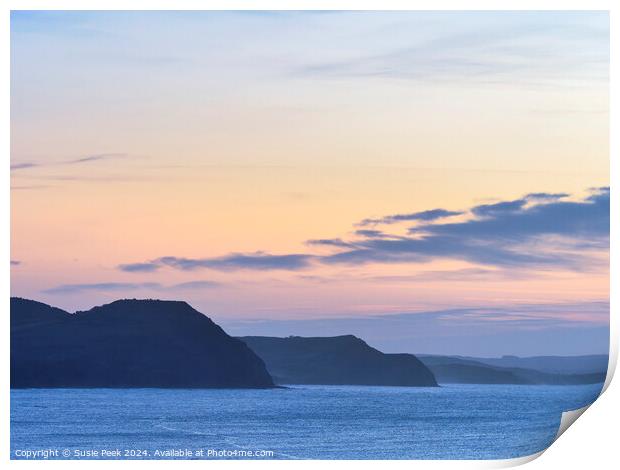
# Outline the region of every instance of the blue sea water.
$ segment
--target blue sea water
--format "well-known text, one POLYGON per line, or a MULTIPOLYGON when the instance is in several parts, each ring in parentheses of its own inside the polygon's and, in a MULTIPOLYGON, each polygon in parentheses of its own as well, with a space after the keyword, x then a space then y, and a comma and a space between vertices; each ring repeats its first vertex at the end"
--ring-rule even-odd
POLYGON ((124 458, 171 458, 380 459, 497 459, 530 455, 548 447, 557 433, 562 411, 580 408, 595 401, 603 384, 573 386, 473 385, 447 385, 437 388, 335 386, 294 386, 284 389, 256 390, 104 389, 31 389, 11 391, 11 458, 25 458, 28 452, 40 451, 36 458, 107 458, 124 458))

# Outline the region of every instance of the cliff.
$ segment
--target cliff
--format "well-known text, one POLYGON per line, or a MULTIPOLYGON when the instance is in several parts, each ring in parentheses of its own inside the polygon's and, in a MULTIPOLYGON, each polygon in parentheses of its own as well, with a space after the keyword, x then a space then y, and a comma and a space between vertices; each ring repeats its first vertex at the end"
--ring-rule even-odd
POLYGON ((11 298, 11 388, 63 387, 150 387, 173 388, 256 388, 273 387, 273 382, 262 361, 245 343, 229 336, 211 320, 184 302, 152 300, 121 300, 85 311, 72 314, 32 300, 11 298))
POLYGON ((391 386, 438 386, 431 371, 412 354, 385 354, 373 348, 357 337, 350 335, 333 337, 289 337, 285 338, 248 336, 240 338, 264 360, 268 370, 276 382, 282 384, 378 385, 391 386))

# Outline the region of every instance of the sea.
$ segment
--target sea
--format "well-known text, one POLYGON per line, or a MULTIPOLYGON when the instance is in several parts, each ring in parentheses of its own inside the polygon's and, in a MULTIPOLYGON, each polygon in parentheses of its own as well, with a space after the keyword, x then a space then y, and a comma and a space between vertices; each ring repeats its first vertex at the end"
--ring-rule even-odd
POLYGON ((426 388, 364 386, 293 386, 265 390, 195 389, 17 389, 11 391, 11 459, 346 459, 503 459, 531 455, 547 448, 556 436, 563 411, 577 409, 592 403, 600 393, 603 384, 570 386, 490 385, 467 385, 426 388))

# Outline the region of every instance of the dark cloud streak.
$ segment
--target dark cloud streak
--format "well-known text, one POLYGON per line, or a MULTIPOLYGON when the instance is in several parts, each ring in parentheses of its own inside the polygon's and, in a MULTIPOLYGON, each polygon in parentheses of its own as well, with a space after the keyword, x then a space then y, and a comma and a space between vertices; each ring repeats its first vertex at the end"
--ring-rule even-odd
POLYGON ((163 285, 157 282, 142 282, 138 283, 128 282, 107 282, 95 283, 73 284, 65 284, 50 288, 43 291, 44 293, 53 294, 73 294, 88 291, 111 292, 142 290, 167 291, 213 288, 221 285, 213 281, 199 280, 169 285, 163 285))
POLYGON ((361 265, 371 263, 418 263, 441 259, 459 260, 497 268, 546 270, 563 269, 581 272, 602 268, 605 264, 604 255, 609 248, 610 212, 609 187, 593 189, 588 197, 582 200, 565 200, 565 193, 531 193, 519 199, 474 206, 468 211, 452 211, 441 209, 387 216, 380 219, 366 219, 361 225, 377 221, 391 223, 414 220, 417 224, 409 229, 409 236, 394 235, 373 229, 362 229, 354 232, 359 239, 348 241, 338 238, 307 240, 307 245, 335 247, 342 250, 332 254, 320 255, 299 253, 275 255, 262 252, 248 254, 236 253, 214 258, 190 258, 166 256, 148 262, 119 265, 119 269, 128 272, 152 272, 163 266, 186 271, 204 268, 225 271, 241 269, 256 270, 302 270, 316 263, 331 265, 361 265), (466 215, 465 220, 449 223, 436 221, 454 215, 466 215))
POLYGON ((292 254, 276 255, 260 252, 249 254, 235 253, 220 257, 208 258, 191 258, 171 256, 162 257, 148 262, 124 264, 119 265, 118 269, 127 272, 151 272, 165 266, 185 271, 191 271, 204 268, 223 271, 227 271, 239 269, 258 270, 297 270, 307 268, 315 256, 306 254, 292 254))
POLYGON ((356 225, 360 226, 364 226, 380 224, 392 224, 400 222, 413 221, 431 221, 439 219, 464 214, 460 211, 451 211, 443 209, 434 209, 406 214, 399 214, 391 215, 379 218, 371 218, 363 220, 356 225))
POLYGON ((144 272, 146 273, 153 272, 159 269, 161 266, 158 264, 150 262, 145 262, 143 263, 136 263, 122 264, 117 267, 122 271, 129 272, 144 272))
POLYGON ((62 166, 79 164, 117 158, 123 158, 127 156, 125 153, 103 153, 99 154, 93 154, 73 159, 56 162, 45 163, 37 162, 28 162, 12 163, 10 167, 11 171, 35 168, 61 165, 62 166))
POLYGON ((305 243, 310 246, 325 246, 343 248, 351 248, 355 246, 354 244, 345 241, 339 238, 333 238, 329 239, 315 239, 307 240, 305 243))

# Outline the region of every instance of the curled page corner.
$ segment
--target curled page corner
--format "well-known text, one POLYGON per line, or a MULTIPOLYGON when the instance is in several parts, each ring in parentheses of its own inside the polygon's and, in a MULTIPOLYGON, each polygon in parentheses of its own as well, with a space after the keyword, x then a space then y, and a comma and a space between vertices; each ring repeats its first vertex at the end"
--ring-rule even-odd
MULTIPOLYGON (((593 403, 578 409, 566 411, 562 413, 560 424, 554 440, 554 442, 589 408, 593 403)), ((616 361, 615 354, 612 353, 609 358, 607 373, 603 387, 597 399, 606 391, 613 377, 615 371, 616 361)))
POLYGON ((574 410, 566 411, 562 413, 560 424, 556 435, 554 439, 554 442, 588 409, 590 405, 574 410))
POLYGON ((605 381, 602 389, 599 396, 603 394, 608 388, 615 373, 617 362, 617 352, 615 348, 612 348, 608 358, 608 362, 607 373, 605 381))
POLYGON ((533 454, 521 457, 491 461, 489 461, 489 466, 486 468, 511 468, 523 465, 535 460, 544 453, 546 449, 540 451, 533 454))
MULTIPOLYGON (((562 413, 561 419, 557 433, 549 447, 585 412, 591 405, 586 406, 578 409, 566 411, 562 413)), ((548 448, 548 447, 539 452, 526 456, 510 459, 496 461, 496 464, 494 468, 503 468, 519 466, 530 462, 534 460, 544 453, 548 448)))

